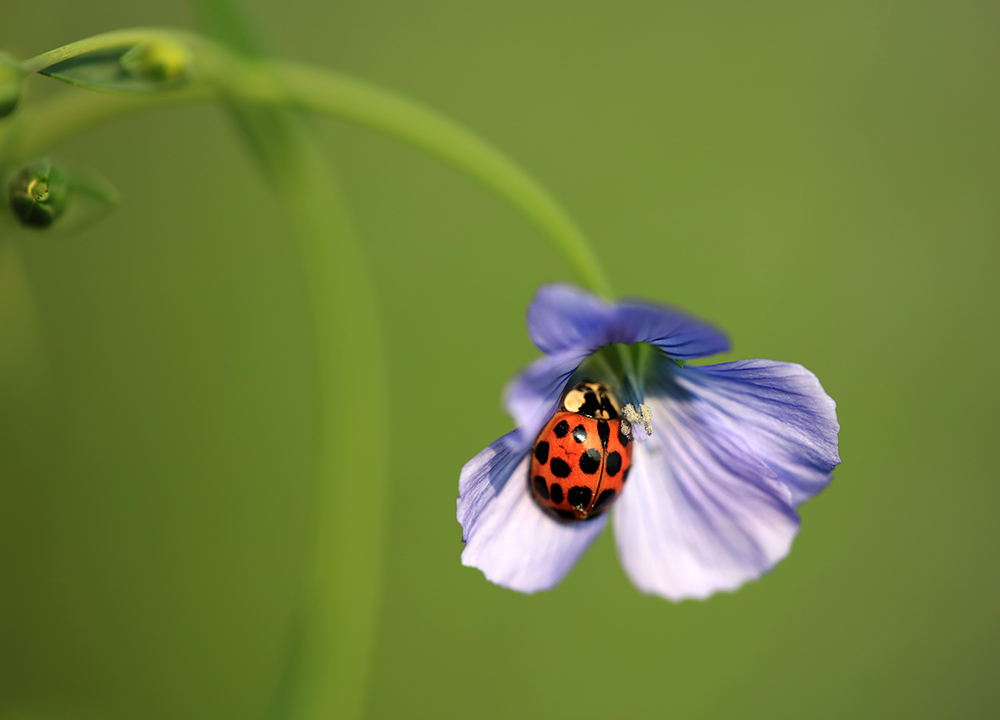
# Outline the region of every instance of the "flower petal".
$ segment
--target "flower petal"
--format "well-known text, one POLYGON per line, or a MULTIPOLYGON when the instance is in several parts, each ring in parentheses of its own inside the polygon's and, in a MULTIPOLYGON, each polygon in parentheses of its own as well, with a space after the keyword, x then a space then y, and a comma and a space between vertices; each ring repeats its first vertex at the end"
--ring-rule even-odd
POLYGON ((812 497, 829 484, 833 468, 841 462, 838 453, 836 403, 826 394, 815 375, 800 365, 766 360, 747 360, 708 366, 691 367, 675 374, 679 384, 698 397, 703 412, 711 417, 713 423, 739 433, 755 454, 774 471, 778 479, 791 490, 793 507, 812 497))
POLYGON ((589 354, 588 350, 571 348, 536 360, 510 382, 504 392, 504 405, 519 429, 517 439, 530 444, 556 411, 563 390, 570 377, 589 354))
POLYGON ((727 351, 729 347, 728 338, 721 330, 672 308, 632 301, 620 303, 616 309, 616 334, 611 341, 624 343, 645 342, 657 347, 676 359, 687 360, 727 351))
POLYGON ((463 541, 468 541, 484 508, 498 495, 518 465, 528 453, 528 446, 517 442, 518 435, 516 430, 499 438, 464 465, 460 474, 459 487, 459 496, 457 500, 457 519, 463 529, 463 541))
POLYGON ((480 569, 489 580, 501 586, 527 593, 551 589, 565 576, 606 524, 606 515, 581 523, 561 523, 547 516, 533 500, 527 487, 528 457, 526 449, 514 449, 509 435, 498 439, 464 466, 461 474, 458 517, 466 544, 462 554, 462 564, 480 569))
POLYGON ((540 350, 548 354, 574 349, 585 349, 591 352, 603 346, 615 343, 631 344, 641 342, 653 344, 677 359, 697 358, 727 350, 729 345, 725 334, 713 327, 672 308, 635 301, 608 303, 571 285, 558 284, 541 287, 528 309, 528 329, 532 340, 540 350))
POLYGON ((603 344, 597 341, 604 334, 603 329, 614 323, 614 307, 596 296, 569 284, 553 284, 541 287, 528 307, 527 314, 528 332, 535 345, 544 353, 550 354, 569 349, 594 349, 603 344))
POLYGON ((654 434, 648 443, 635 446, 631 478, 614 509, 618 554, 628 575, 640 590, 675 600, 706 597, 715 592, 734 589, 770 570, 789 550, 798 528, 798 518, 790 503, 790 493, 769 468, 758 459, 738 434, 714 424, 705 415, 697 399, 674 382, 666 380, 646 398, 653 412, 654 434))

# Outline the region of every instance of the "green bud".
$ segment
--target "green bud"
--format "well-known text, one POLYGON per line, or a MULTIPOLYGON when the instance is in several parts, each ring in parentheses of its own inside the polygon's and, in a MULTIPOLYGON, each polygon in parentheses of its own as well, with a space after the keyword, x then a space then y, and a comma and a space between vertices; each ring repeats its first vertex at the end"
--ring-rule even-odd
POLYGON ((122 56, 119 62, 124 70, 135 78, 156 83, 175 83, 184 79, 189 72, 191 60, 190 54, 187 48, 179 44, 167 41, 157 40, 138 43, 122 56))
POLYGON ((5 53, 0 52, 0 119, 13 113, 19 102, 22 90, 23 75, 17 63, 5 53))
POLYGON ((23 225, 41 228, 48 227, 63 214, 66 207, 69 190, 65 174, 59 167, 47 159, 41 159, 27 165, 11 179, 8 187, 11 209, 23 225))

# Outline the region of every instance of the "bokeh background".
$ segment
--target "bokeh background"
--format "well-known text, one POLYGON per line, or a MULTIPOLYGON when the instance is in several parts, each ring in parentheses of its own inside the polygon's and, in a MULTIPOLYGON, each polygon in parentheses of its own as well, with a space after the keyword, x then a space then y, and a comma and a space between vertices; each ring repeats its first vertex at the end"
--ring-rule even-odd
MULTIPOLYGON (((998 399, 998 272, 1000 265, 1000 4, 985 1, 663 2, 368 0, 363 3, 259 0, 245 5, 278 54, 344 70, 415 97, 469 126, 509 153, 553 191, 588 232, 617 290, 680 305, 729 329, 737 356, 799 361, 817 373, 838 404, 843 462, 830 489, 802 508, 803 526, 790 556, 761 581, 705 602, 672 603, 639 594, 623 575, 607 533, 555 591, 527 597, 494 586, 459 562, 462 535, 453 515, 461 464, 511 426, 498 401, 506 380, 536 355, 524 332, 524 309, 539 284, 572 278, 564 261, 524 219, 464 176, 390 139, 330 121, 318 123, 372 268, 390 356, 390 408, 345 408, 392 438, 384 570, 368 717, 505 718, 985 718, 1000 715, 998 399)), ((69 238, 12 232, 3 237, 0 439, 0 716, 6 720, 80 718, 263 718, 279 678, 304 571, 315 425, 315 367, 301 267, 279 208, 221 108, 192 105, 115 120, 58 148, 58 155, 98 169, 120 188, 125 202, 106 222, 69 238)), ((133 25, 194 26, 193 13, 180 1, 52 0, 43 4, 1 0, 0 45, 22 58, 98 32, 133 25)), ((56 85, 39 77, 30 88, 39 97, 56 85)))

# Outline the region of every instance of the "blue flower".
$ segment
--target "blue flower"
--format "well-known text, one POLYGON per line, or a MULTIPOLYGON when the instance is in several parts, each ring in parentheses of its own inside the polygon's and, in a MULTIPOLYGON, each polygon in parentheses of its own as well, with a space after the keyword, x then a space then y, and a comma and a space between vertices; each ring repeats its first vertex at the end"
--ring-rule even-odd
POLYGON ((836 406, 813 374, 800 365, 766 360, 748 360, 696 367, 683 362, 728 350, 728 339, 719 330, 670 308, 634 301, 609 303, 567 284, 542 287, 528 308, 528 333, 544 355, 511 381, 505 393, 505 406, 519 427, 490 444, 463 467, 459 482, 458 519, 463 529, 462 564, 479 568, 493 583, 526 593, 554 588, 613 517, 617 552, 627 575, 641 591, 674 600, 704 598, 716 592, 732 590, 772 569, 788 552, 800 525, 796 507, 826 487, 838 462, 836 406), (551 418, 567 385, 587 376, 615 388, 632 421, 633 463, 629 479, 610 512, 585 521, 563 522, 546 515, 533 498, 527 482, 530 451, 540 430, 551 418))

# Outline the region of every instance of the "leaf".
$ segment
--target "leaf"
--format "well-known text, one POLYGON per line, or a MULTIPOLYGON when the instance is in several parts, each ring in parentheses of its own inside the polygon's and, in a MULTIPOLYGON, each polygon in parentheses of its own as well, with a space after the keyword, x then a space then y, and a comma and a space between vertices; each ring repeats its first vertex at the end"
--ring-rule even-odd
POLYGON ((93 169, 71 165, 66 167, 67 178, 71 193, 70 201, 62 218, 58 220, 54 227, 58 232, 68 234, 85 229, 101 221, 117 208, 121 201, 121 194, 108 179, 93 169))
POLYGON ((184 48, 172 44, 157 42, 146 42, 119 48, 101 50, 74 56, 38 71, 42 74, 70 84, 92 90, 125 94, 148 94, 172 90, 188 78, 188 58, 184 48))

